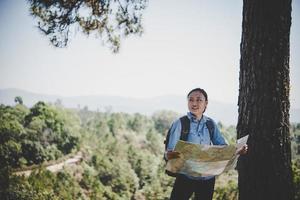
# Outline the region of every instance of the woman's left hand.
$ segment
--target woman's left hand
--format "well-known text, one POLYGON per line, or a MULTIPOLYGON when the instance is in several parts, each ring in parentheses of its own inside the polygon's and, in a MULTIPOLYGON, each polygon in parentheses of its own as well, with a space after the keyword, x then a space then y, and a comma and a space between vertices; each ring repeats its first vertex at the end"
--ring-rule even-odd
POLYGON ((248 146, 246 143, 242 148, 237 151, 237 154, 242 155, 243 155, 247 154, 248 150, 248 146))

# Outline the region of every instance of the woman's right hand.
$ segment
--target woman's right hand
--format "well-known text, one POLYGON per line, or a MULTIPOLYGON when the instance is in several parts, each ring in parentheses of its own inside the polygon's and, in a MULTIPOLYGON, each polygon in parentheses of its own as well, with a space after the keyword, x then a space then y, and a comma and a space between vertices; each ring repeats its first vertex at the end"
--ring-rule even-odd
POLYGON ((176 151, 167 151, 166 155, 167 159, 167 160, 176 159, 174 158, 179 158, 180 157, 180 153, 176 151))

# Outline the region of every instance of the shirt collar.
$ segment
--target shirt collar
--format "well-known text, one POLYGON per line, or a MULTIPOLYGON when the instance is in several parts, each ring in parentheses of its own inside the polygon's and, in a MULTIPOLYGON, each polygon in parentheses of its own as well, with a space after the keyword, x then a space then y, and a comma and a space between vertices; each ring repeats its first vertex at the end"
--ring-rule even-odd
POLYGON ((195 115, 190 112, 188 112, 187 115, 189 119, 190 120, 195 122, 199 122, 200 120, 201 123, 205 123, 207 119, 208 118, 204 115, 201 116, 203 117, 199 120, 196 119, 195 115))

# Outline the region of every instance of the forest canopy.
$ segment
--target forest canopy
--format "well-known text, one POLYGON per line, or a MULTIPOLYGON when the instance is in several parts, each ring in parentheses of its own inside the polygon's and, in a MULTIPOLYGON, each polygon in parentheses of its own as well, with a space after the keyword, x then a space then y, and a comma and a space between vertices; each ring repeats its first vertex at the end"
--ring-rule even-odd
MULTIPOLYGON (((8 106, 1 104, 0 109, 0 137, 1 147, 0 152, 1 166, 1 188, 0 193, 1 199, 116 199, 168 199, 174 179, 169 177, 165 174, 165 162, 163 158, 164 146, 163 142, 168 128, 178 114, 171 111, 159 111, 150 116, 135 114, 91 111, 86 107, 77 110, 67 109, 58 104, 51 104, 39 101, 29 109, 18 101, 15 106, 8 106), (50 172, 43 167, 43 163, 61 158, 78 151, 82 152, 83 156, 82 161, 75 166, 67 167, 56 173, 50 172), (14 169, 21 169, 35 164, 40 165, 28 177, 14 175, 14 169)), ((237 199, 237 185, 236 172, 233 171, 218 178, 214 200, 228 200, 237 199)), ((294 164, 295 184, 299 188, 299 150, 300 124, 294 124, 291 129, 294 136, 293 144, 295 165, 294 164)), ((220 121, 218 125, 221 131, 230 143, 234 143, 236 138, 235 127, 225 127, 220 121)))

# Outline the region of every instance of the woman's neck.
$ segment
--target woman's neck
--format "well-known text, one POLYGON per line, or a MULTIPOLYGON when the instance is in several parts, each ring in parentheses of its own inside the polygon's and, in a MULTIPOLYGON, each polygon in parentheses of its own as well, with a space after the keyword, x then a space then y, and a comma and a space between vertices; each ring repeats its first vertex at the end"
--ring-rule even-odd
POLYGON ((200 116, 196 116, 196 119, 200 121, 201 120, 203 115, 201 114, 200 116))
POLYGON ((201 120, 201 119, 203 116, 203 114, 196 115, 192 113, 191 113, 196 119, 197 120, 201 120))

